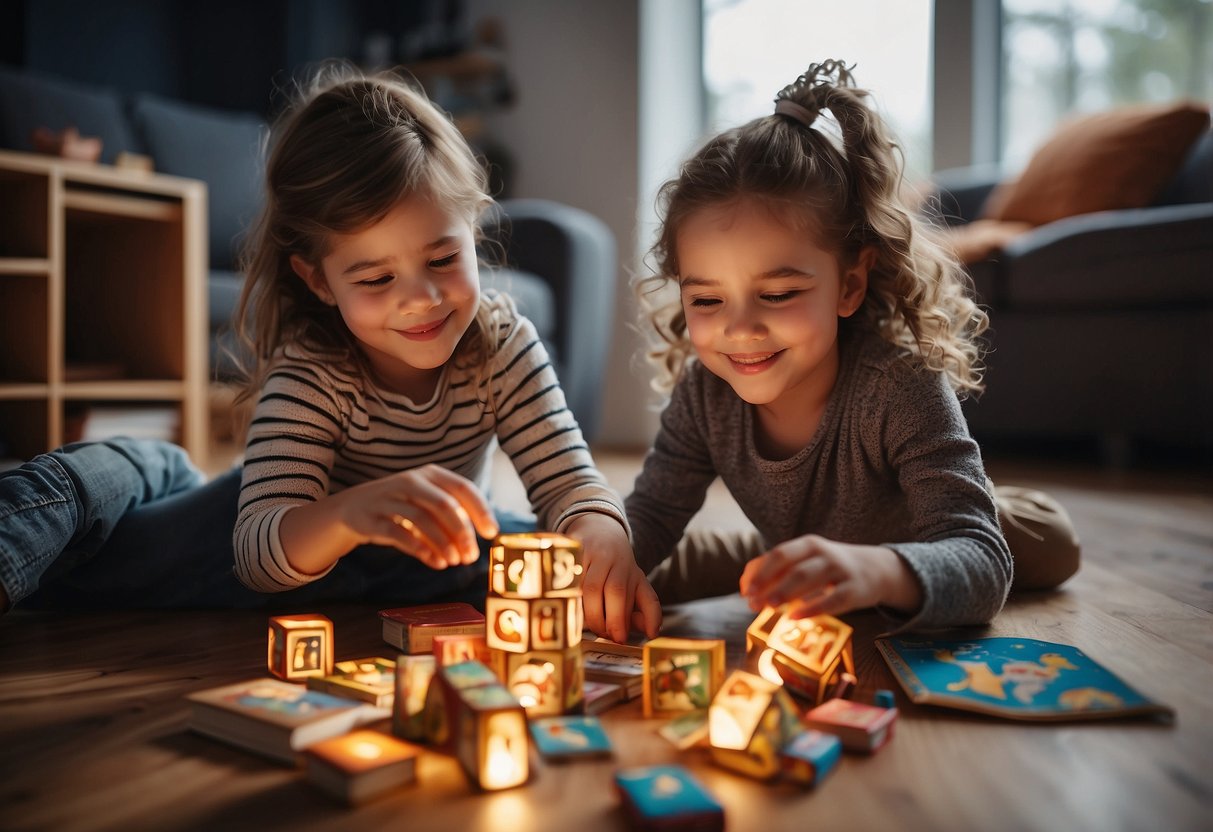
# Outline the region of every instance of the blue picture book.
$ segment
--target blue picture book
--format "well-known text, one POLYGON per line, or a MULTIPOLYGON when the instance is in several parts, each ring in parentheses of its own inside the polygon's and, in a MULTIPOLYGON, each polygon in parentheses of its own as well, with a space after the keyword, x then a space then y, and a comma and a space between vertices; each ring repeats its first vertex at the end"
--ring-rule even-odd
POLYGON ((556 759, 562 758, 610 755, 612 750, 610 742, 598 718, 594 716, 571 715, 535 719, 530 722, 530 732, 539 751, 544 757, 556 759))
POLYGON ((877 639, 876 646, 912 702, 950 707, 1019 720, 1071 720, 1150 715, 1166 719, 1174 718, 1174 710, 1143 695, 1074 646, 1027 638, 997 637, 951 640, 914 637, 877 639))

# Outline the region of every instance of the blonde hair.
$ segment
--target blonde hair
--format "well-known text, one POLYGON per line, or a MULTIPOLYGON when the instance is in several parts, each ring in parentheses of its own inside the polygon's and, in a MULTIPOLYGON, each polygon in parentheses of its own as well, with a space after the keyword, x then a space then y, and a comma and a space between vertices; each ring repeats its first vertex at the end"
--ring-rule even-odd
POLYGON ((930 226, 901 200, 902 169, 900 151, 878 114, 866 103, 867 91, 855 87, 849 68, 837 60, 814 64, 792 84, 778 92, 776 113, 724 132, 709 140, 658 192, 662 226, 650 253, 657 272, 636 282, 635 289, 657 344, 647 354, 658 369, 657 388, 668 392, 693 356, 680 299, 665 299, 663 289, 678 280, 677 236, 686 218, 704 207, 755 197, 795 227, 815 234, 817 244, 834 251, 844 269, 854 264, 864 246, 876 250, 865 300, 852 320, 921 358, 926 367, 944 374, 960 396, 982 390, 979 337, 989 323, 986 314, 973 302, 969 276, 930 226), (814 122, 828 109, 841 133, 841 148, 814 122))
MULTIPOLYGON (((293 341, 368 372, 368 367, 338 309, 320 301, 290 267, 292 254, 318 268, 334 235, 360 231, 383 219, 401 199, 419 192, 466 217, 480 238, 480 220, 494 203, 489 194, 486 171, 448 116, 405 78, 392 72, 367 75, 343 63, 324 65, 297 93, 295 103, 277 120, 267 142, 264 204, 247 238, 241 259, 245 282, 232 325, 238 346, 233 355, 242 376, 238 401, 249 399, 261 389, 276 351, 293 341)), ((461 366, 482 365, 497 348, 498 329, 483 295, 476 317, 453 356, 461 366)))

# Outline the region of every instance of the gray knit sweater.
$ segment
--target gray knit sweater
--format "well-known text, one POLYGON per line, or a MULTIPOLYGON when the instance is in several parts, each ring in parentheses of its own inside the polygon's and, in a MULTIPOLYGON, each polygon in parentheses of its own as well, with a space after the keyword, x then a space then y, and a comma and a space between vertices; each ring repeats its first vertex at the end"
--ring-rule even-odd
POLYGON ((923 607, 898 629, 924 629, 985 623, 1001 610, 1010 584, 1012 565, 978 447, 970 437, 956 397, 942 374, 927 370, 878 336, 857 331, 845 332, 840 344, 840 372, 816 433, 807 446, 786 460, 766 460, 755 447, 755 410, 733 393, 728 384, 696 363, 685 372, 663 414, 659 435, 625 504, 639 563, 647 572, 669 555, 703 501, 708 486, 718 475, 769 546, 810 533, 845 542, 889 546, 905 560, 923 588, 923 607))

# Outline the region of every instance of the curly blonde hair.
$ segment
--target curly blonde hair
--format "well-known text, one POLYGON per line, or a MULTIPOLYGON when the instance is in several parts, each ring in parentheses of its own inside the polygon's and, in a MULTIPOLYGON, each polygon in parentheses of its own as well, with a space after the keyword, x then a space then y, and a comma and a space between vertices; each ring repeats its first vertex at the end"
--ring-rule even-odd
MULTIPOLYGON (((357 232, 382 220, 402 198, 421 192, 467 217, 480 239, 482 218, 495 203, 488 192, 487 172, 448 116, 404 76, 391 72, 368 75, 341 61, 322 65, 298 91, 295 102, 276 122, 267 142, 264 203, 241 252, 245 283, 232 325, 238 346, 231 354, 241 374, 238 403, 251 398, 261 390, 276 352, 286 343, 298 343, 369 373, 368 366, 338 309, 320 301, 289 265, 293 254, 317 268, 329 251, 333 235, 357 232)), ((453 356, 460 366, 482 365, 497 348, 498 327, 483 296, 476 316, 453 356)))
POLYGON ((937 231, 901 199, 902 169, 900 150, 879 115, 866 103, 868 92, 856 87, 849 67, 839 60, 815 64, 776 96, 777 112, 711 138, 659 191, 661 231, 649 254, 657 272, 636 282, 635 289, 655 344, 647 355, 659 370, 654 386, 668 392, 693 356, 681 302, 664 290, 678 281, 677 236, 686 219, 704 207, 754 197, 774 208, 775 215, 814 235, 817 244, 835 252, 843 269, 851 267, 865 246, 876 250, 865 300, 852 320, 920 358, 926 367, 945 374, 960 397, 982 390, 979 335, 988 327, 988 316, 973 302, 970 278, 948 248, 937 239, 937 231), (841 133, 841 148, 814 122, 828 109, 841 133))

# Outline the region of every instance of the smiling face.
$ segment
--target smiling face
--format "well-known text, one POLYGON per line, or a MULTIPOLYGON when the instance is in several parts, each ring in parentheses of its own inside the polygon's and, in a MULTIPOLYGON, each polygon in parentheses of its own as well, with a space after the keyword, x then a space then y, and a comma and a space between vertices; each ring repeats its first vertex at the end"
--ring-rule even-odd
POLYGON ((439 375, 476 315, 479 298, 479 279, 472 224, 464 217, 441 207, 421 194, 405 197, 379 222, 361 231, 333 236, 328 252, 316 268, 296 255, 291 257, 291 266, 323 302, 337 307, 380 382, 420 402, 431 397, 439 375))
POLYGON ((700 209, 686 218, 677 235, 676 244, 681 299, 689 337, 698 358, 708 370, 726 381, 743 400, 759 407, 761 413, 783 420, 802 418, 820 412, 833 386, 838 368, 838 319, 853 314, 863 300, 872 255, 865 250, 853 267, 842 269, 835 254, 818 246, 809 233, 784 222, 765 205, 750 198, 700 209))

